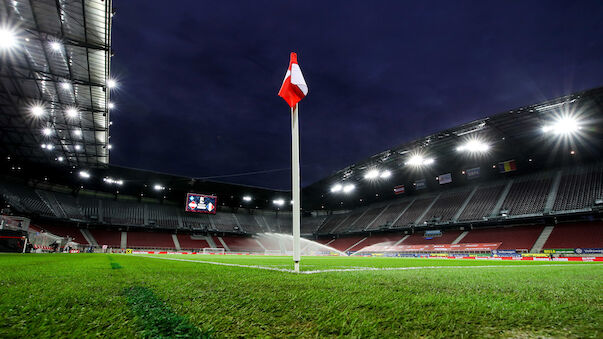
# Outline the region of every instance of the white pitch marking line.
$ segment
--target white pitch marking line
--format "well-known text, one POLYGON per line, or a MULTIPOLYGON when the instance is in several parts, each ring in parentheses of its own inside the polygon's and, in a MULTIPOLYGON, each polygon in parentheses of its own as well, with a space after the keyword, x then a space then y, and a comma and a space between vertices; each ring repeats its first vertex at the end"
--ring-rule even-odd
MULTIPOLYGON (((249 265, 228 263, 207 261, 175 258, 155 257, 143 255, 136 255, 138 256, 147 258, 156 259, 201 263, 224 266, 251 268, 266 270, 302 274, 313 274, 335 272, 375 271, 387 271, 410 270, 433 269, 444 269, 451 268, 455 269, 470 268, 503 268, 526 267, 558 267, 578 266, 581 264, 532 264, 502 265, 454 266, 427 266, 405 267, 384 267, 380 268, 372 267, 359 267, 343 269, 335 269, 315 270, 295 272, 294 270, 274 267, 254 265, 249 265)), ((603 263, 593 263, 588 266, 599 265, 603 265, 603 263)))

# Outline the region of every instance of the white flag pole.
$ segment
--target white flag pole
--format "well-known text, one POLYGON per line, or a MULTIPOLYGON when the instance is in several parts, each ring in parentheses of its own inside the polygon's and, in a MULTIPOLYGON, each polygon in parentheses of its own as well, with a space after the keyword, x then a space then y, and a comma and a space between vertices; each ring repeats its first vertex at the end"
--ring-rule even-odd
POLYGON ((291 108, 292 134, 292 190, 293 208, 292 212, 293 248, 294 271, 299 273, 300 253, 300 220, 301 222, 300 207, 301 203, 300 198, 300 171, 299 148, 299 137, 298 114, 298 106, 296 103, 295 107, 291 108))

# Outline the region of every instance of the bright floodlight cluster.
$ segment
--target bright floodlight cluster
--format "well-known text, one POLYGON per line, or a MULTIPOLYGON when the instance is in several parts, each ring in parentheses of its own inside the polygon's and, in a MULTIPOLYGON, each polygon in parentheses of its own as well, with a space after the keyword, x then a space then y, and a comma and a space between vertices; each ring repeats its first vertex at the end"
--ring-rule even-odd
POLYGON ((72 119, 76 118, 79 114, 78 109, 75 107, 70 107, 66 109, 66 113, 68 117, 72 119))
MULTIPOLYGON (((20 47, 19 45, 31 40, 25 37, 20 37, 21 34, 27 34, 27 32, 5 24, 0 27, 0 53, 9 53, 11 49, 20 47)), ((48 108, 48 103, 40 102, 34 102, 27 109, 30 115, 35 119, 39 119, 50 114, 56 114, 52 103, 48 108)), ((44 45, 50 53, 56 54, 60 54, 68 52, 66 49, 67 46, 61 39, 47 35, 44 45)), ((72 120, 77 119, 80 115, 80 110, 74 106, 68 106, 62 108, 66 117, 72 120)), ((69 78, 58 80, 57 86, 66 91, 74 91, 74 85, 69 78)), ((49 139, 54 132, 52 123, 41 129, 41 134, 49 139)), ((119 83, 114 78, 107 78, 105 83, 106 87, 110 89, 119 87, 119 83)), ((54 145, 45 143, 40 146, 46 150, 54 150, 54 145)), ((76 137, 81 137, 82 133, 81 129, 76 129, 72 132, 76 137)), ((59 156, 54 159, 62 163, 67 158, 59 156)), ((111 102, 108 102, 107 109, 114 109, 115 105, 111 102)), ((75 151, 79 151, 84 148, 80 145, 74 145, 75 151)), ((108 144, 105 148, 111 149, 112 145, 108 144)))
POLYGON ((390 177, 392 173, 388 170, 379 171, 378 169, 372 169, 370 170, 369 170, 365 173, 364 178, 368 180, 374 180, 378 178, 385 179, 390 177))
POLYGON ((490 146, 486 143, 479 140, 469 140, 464 144, 457 147, 456 149, 458 152, 479 153, 484 153, 489 151, 490 150, 490 146))
POLYGON ((342 185, 344 184, 337 183, 331 187, 331 192, 333 193, 337 193, 341 192, 346 193, 346 194, 351 192, 355 189, 355 185, 353 184, 348 184, 342 185))
POLYGON ((90 178, 91 175, 86 171, 80 171, 79 174, 80 177, 86 179, 90 178))
POLYGON ((121 186, 123 185, 123 180, 121 179, 114 179, 110 177, 107 177, 103 178, 103 181, 108 184, 112 185, 116 185, 121 186))
POLYGON ((43 106, 39 105, 35 105, 30 108, 31 113, 36 117, 40 117, 40 116, 44 115, 45 111, 43 106))
POLYGON ((566 117, 561 117, 552 123, 548 125, 542 126, 542 131, 545 133, 551 133, 555 135, 569 136, 575 133, 580 130, 580 126, 577 120, 573 117, 565 116, 566 117))
POLYGON ((8 50, 13 48, 16 47, 17 43, 17 38, 16 33, 12 30, 6 27, 2 27, 1 29, 0 27, 0 49, 4 50, 8 50))
POLYGON ((404 165, 417 167, 430 165, 434 163, 434 159, 418 154, 417 154, 410 156, 410 157, 407 162, 406 161, 404 165))
POLYGON ((250 196, 243 196, 243 201, 248 202, 252 201, 252 197, 250 196))
POLYGON ((159 184, 156 184, 153 186, 154 190, 159 191, 161 191, 165 189, 165 187, 159 184))
POLYGON ((283 206, 285 203, 284 199, 275 199, 274 201, 273 199, 273 204, 279 206, 283 206))
POLYGON ((57 41, 51 41, 49 45, 52 51, 55 52, 60 52, 62 47, 62 46, 61 42, 57 41))

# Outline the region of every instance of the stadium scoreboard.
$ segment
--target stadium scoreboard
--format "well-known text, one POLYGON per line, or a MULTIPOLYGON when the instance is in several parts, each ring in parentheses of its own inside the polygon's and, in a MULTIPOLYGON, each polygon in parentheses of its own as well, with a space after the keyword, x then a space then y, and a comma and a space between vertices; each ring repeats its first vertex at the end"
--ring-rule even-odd
POLYGON ((187 193, 185 211, 190 212, 203 213, 212 214, 216 214, 217 201, 217 197, 212 195, 199 194, 195 193, 187 193))

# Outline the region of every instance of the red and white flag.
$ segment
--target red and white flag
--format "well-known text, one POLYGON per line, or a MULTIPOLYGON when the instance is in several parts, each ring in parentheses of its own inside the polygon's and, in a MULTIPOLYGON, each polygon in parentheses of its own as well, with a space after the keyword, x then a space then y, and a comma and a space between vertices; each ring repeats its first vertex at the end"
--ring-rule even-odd
POLYGON ((290 63, 283 82, 278 94, 281 97, 289 104, 292 108, 308 94, 308 87, 303 76, 300 68, 297 62, 297 55, 293 51, 290 56, 290 63))

